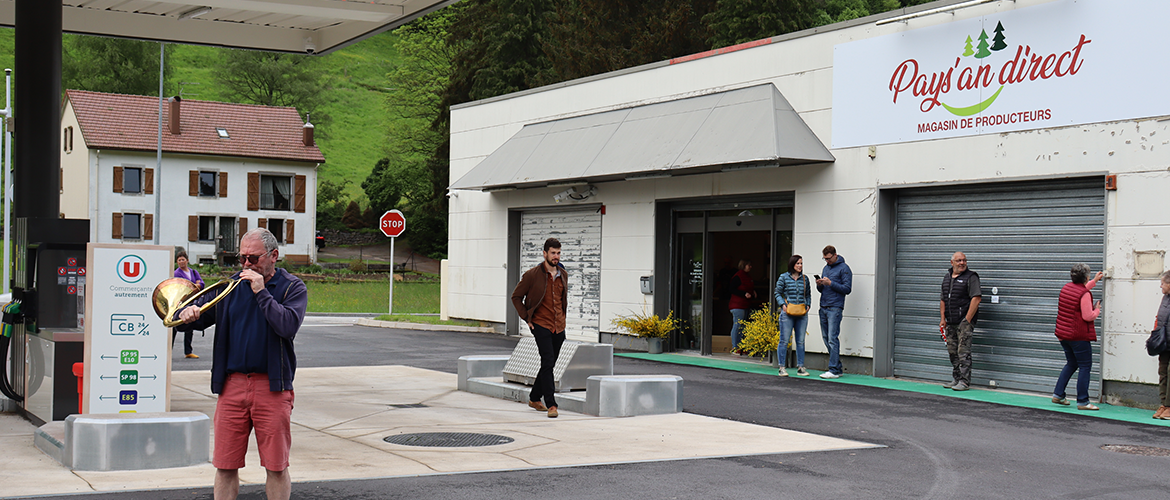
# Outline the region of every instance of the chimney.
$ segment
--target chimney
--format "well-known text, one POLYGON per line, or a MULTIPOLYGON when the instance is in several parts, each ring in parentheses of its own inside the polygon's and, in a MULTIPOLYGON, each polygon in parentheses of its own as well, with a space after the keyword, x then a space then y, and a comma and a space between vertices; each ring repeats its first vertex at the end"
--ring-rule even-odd
POLYGON ((302 128, 303 144, 307 147, 311 147, 315 145, 314 138, 314 127, 309 120, 309 113, 306 116, 306 122, 302 128))
POLYGON ((174 135, 181 135, 180 120, 180 109, 181 97, 177 96, 168 99, 169 105, 169 130, 174 135))

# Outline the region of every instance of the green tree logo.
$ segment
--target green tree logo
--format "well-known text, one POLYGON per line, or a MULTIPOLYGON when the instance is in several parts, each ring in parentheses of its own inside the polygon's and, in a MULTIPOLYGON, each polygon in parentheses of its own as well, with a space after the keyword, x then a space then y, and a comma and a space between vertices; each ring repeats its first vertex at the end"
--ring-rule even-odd
POLYGON ((981 59, 991 55, 987 41, 989 37, 986 32, 986 30, 982 30, 980 35, 978 38, 979 42, 976 47, 977 51, 974 57, 981 59))
POLYGON ((965 43, 965 48, 962 54, 963 57, 971 56, 975 54, 973 47, 973 42, 971 37, 967 36, 965 43))
POLYGON ((995 35, 993 39, 992 38, 993 43, 990 49, 993 51, 998 51, 1004 49, 1008 47, 1005 42, 1005 38, 1003 34, 1004 28, 1001 22, 998 22, 996 27, 994 31, 995 35))

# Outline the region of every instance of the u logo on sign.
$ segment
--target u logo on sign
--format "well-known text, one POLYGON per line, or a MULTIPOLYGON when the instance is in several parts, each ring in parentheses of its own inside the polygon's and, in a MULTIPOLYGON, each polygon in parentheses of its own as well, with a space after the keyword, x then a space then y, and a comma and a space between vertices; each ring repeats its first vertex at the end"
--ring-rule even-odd
POLYGON ((127 255, 120 260, 117 265, 116 270, 119 278, 125 282, 130 283, 135 283, 142 280, 146 272, 146 265, 142 258, 136 255, 127 255))

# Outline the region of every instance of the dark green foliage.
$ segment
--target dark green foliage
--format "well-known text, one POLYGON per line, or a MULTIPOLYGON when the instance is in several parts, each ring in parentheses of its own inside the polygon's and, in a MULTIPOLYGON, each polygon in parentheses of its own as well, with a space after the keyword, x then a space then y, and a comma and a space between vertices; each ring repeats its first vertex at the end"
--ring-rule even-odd
POLYGON ((797 0, 718 0, 716 8, 702 19, 710 35, 707 41, 711 48, 718 48, 761 39, 805 29, 813 26, 817 10, 811 7, 812 2, 797 0))
POLYGON ((231 49, 223 49, 221 65, 216 76, 217 82, 233 102, 239 102, 273 106, 284 106, 295 107, 302 116, 312 112, 312 122, 319 126, 327 125, 331 121, 329 116, 319 110, 322 106, 328 86, 317 59, 313 56, 231 49))
POLYGON ((365 227, 361 217, 361 210, 356 201, 350 201, 345 210, 341 222, 347 227, 353 229, 357 229, 365 227))
POLYGON ((350 179, 343 179, 339 184, 329 180, 321 180, 318 185, 317 192, 317 229, 342 229, 346 226, 341 222, 346 208, 348 198, 344 195, 344 190, 350 183, 350 179))
MULTIPOLYGON (((78 35, 66 35, 62 41, 62 88, 124 94, 157 96, 159 92, 159 64, 160 52, 159 43, 134 40, 78 35)), ((168 80, 172 72, 169 64, 164 64, 164 82, 168 80)), ((167 60, 172 52, 172 44, 165 47, 167 60)))

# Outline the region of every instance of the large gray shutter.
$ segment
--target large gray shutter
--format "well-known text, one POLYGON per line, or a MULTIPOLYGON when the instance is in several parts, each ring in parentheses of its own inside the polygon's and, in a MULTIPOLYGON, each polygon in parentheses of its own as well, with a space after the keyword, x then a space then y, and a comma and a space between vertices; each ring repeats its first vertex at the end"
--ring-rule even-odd
MULTIPOLYGON (((561 262, 569 272, 566 330, 566 339, 593 342, 599 341, 601 244, 601 216, 596 207, 567 211, 525 211, 521 218, 520 274, 543 262, 543 244, 548 237, 558 238, 562 245, 561 262)), ((521 320, 520 329, 523 334, 530 334, 527 325, 521 320)))
MULTIPOLYGON (((945 345, 938 336, 940 286, 954 251, 962 251, 967 255, 970 269, 981 275, 983 297, 973 340, 972 384, 986 386, 993 380, 998 387, 1051 393, 1066 358, 1054 334, 1058 295, 1074 263, 1087 263, 1094 272, 1103 269, 1105 226, 1105 194, 1102 177, 972 185, 908 190, 898 196, 896 226, 894 352, 894 375, 940 381, 951 381, 951 367, 945 345)), ((1095 342, 1090 393, 1095 397, 1100 391, 1100 342, 1095 342)), ((1093 289, 1095 299, 1104 297, 1104 282, 1093 289)), ((1075 375, 1068 388, 1070 398, 1075 396, 1075 375)), ((1102 333, 1101 319, 1097 320, 1098 336, 1102 333)))

